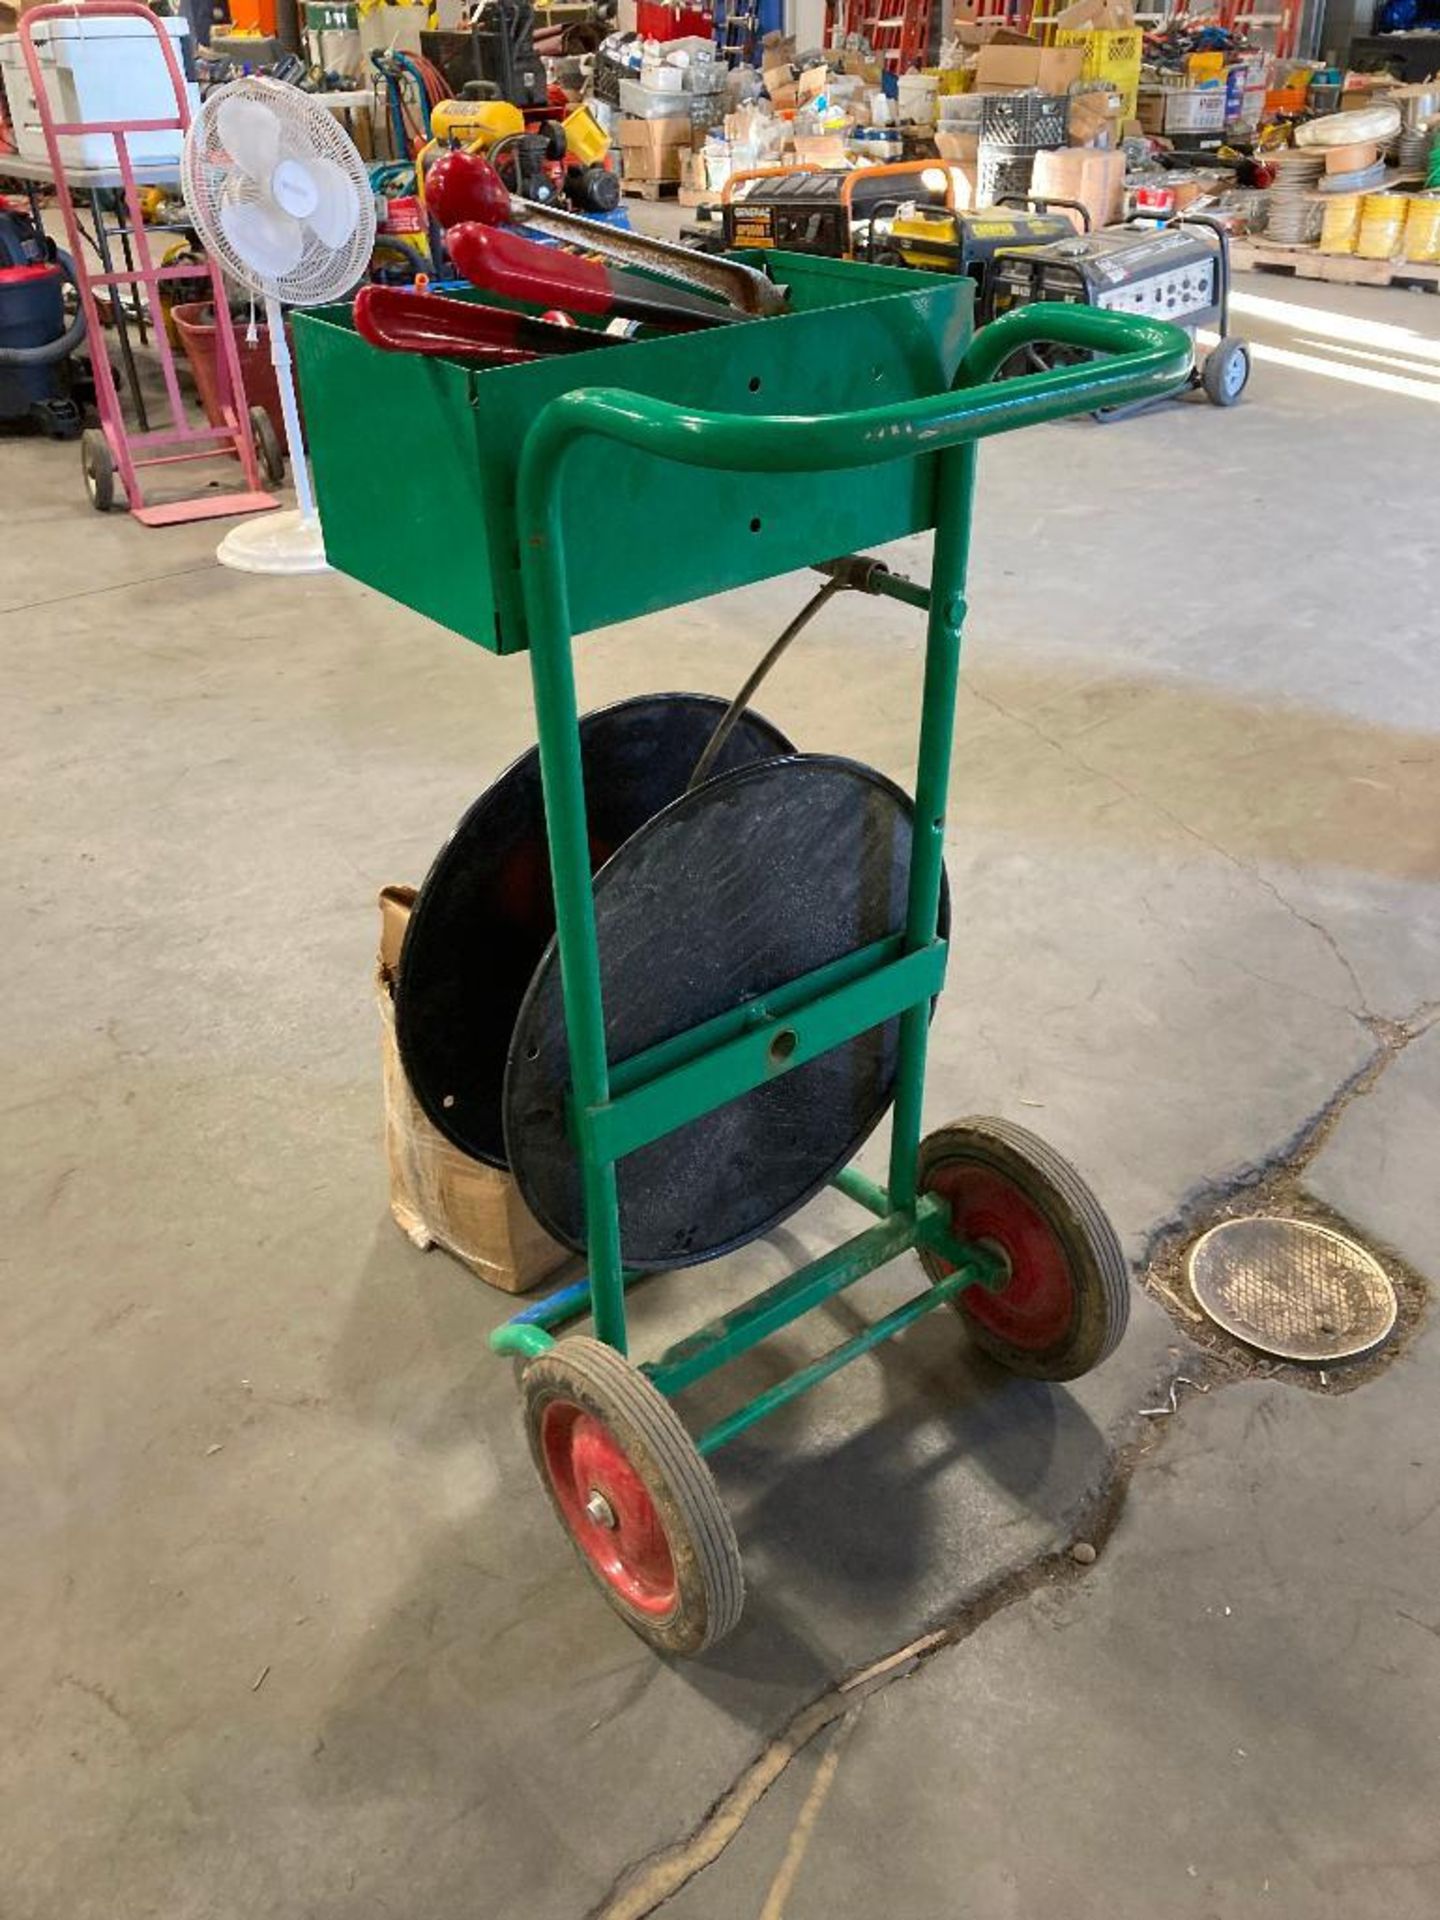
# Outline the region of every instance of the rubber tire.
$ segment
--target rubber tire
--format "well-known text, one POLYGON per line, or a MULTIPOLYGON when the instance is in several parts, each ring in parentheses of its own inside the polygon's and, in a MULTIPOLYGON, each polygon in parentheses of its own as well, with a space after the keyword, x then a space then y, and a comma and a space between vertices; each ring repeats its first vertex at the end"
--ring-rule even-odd
POLYGON ((613 1608, 640 1637, 660 1652, 691 1657, 718 1643, 737 1626, 744 1604, 743 1567, 733 1528, 709 1468, 671 1406, 643 1375, 612 1348, 588 1336, 572 1336, 528 1364, 521 1381, 530 1449, 539 1477, 582 1565, 613 1608), (672 1612, 660 1619, 633 1608, 595 1569, 568 1526, 547 1471, 540 1442, 541 1419, 547 1405, 559 1399, 577 1405, 604 1423, 642 1479, 661 1520, 677 1575, 677 1600, 672 1612))
MULTIPOLYGON (((1116 1232, 1089 1186, 1063 1157, 1026 1129, 999 1119, 971 1116, 934 1131, 921 1142, 917 1176, 920 1192, 928 1190, 931 1175, 942 1165, 960 1160, 990 1168, 1008 1180, 1036 1207, 1062 1245, 1070 1267, 1076 1305, 1071 1326, 1061 1343, 1040 1352, 1011 1345, 967 1312, 964 1292, 953 1301, 975 1343, 1009 1371, 1025 1377, 1053 1381, 1077 1379, 1101 1364, 1117 1348, 1128 1323, 1130 1292, 1127 1266, 1116 1232)), ((937 1254, 922 1247, 918 1252, 928 1276, 935 1282, 949 1269, 937 1254)))
POLYGON ((91 504, 98 513, 111 512, 115 503, 115 466, 104 432, 97 428, 87 428, 81 437, 82 473, 91 504))
POLYGON ((254 405, 249 410, 249 417, 262 477, 269 488, 280 488, 285 482, 287 465, 285 452, 268 410, 263 405, 254 405))
POLYGON ((1226 336, 1219 341, 1206 358, 1201 373, 1201 385, 1208 400, 1217 407, 1228 408, 1238 403, 1248 384, 1251 363, 1249 349, 1245 342, 1232 336, 1226 336), (1237 386, 1230 390, 1228 386, 1229 369, 1236 364, 1243 366, 1243 374, 1237 386))

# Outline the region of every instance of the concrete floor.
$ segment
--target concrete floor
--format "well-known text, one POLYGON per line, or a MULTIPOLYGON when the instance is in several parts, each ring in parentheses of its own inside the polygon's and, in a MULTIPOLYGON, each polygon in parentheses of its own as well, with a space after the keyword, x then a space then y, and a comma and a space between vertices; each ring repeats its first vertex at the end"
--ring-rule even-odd
MULTIPOLYGON (((211 526, 151 532, 84 506, 73 449, 6 443, 0 637, 8 688, 2 867, 13 927, 2 1028, 6 1341, 0 1356, 0 1914, 7 1920, 643 1915, 664 1898, 686 1920, 892 1910, 898 1915, 1432 1915, 1440 1906, 1432 1811, 1440 1784, 1440 1464, 1430 1320, 1391 1369, 1344 1398, 1254 1380, 1186 1399, 1137 1467, 1117 1530, 1104 1532, 1147 1408, 1198 1356, 1145 1292, 1119 1355, 1073 1390, 1021 1385, 967 1352, 957 1320, 937 1314, 721 1457, 752 1591, 740 1633, 700 1663, 655 1661, 586 1589, 531 1477, 510 1371, 483 1348, 506 1303, 402 1238, 386 1214, 371 978, 379 885, 417 878, 466 802, 532 737, 527 678, 338 576, 283 584, 219 571, 211 526), (839 1694, 834 1683, 943 1625, 954 1641, 839 1694), (1078 1529, 1106 1546, 1088 1574, 1054 1572, 1078 1529)), ((1433 644, 1440 566, 1423 516, 1433 490, 1440 301, 1249 278, 1243 324, 1267 350, 1246 405, 1036 431, 986 446, 948 852, 958 937, 934 1036, 929 1118, 998 1111, 1040 1130, 1087 1171, 1141 1269, 1160 1230, 1298 1148, 1312 1192, 1440 1278, 1432 1160, 1440 1065, 1427 1025, 1440 1001, 1440 661, 1433 644)), ((908 781, 922 647, 918 619, 840 601, 785 660, 759 705, 804 746, 851 752, 908 781)), ((578 652, 586 705, 661 686, 731 690, 809 587, 794 579, 589 637, 578 652)), ((641 1292, 636 1345, 658 1343, 854 1224, 837 1198, 732 1260, 641 1292)), ((826 1344, 911 1281, 892 1274, 751 1360, 750 1384, 826 1344)), ((923 569, 923 540, 887 557, 923 569)))

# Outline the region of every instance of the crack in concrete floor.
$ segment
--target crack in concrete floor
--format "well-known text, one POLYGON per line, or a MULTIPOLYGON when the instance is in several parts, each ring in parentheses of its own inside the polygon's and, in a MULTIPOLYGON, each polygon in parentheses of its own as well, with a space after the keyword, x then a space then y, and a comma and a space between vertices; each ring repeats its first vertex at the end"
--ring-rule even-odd
POLYGON ((973 680, 966 683, 966 690, 981 703, 1004 718, 1021 725, 1040 740, 1089 776, 1105 781, 1138 806, 1151 809, 1171 825, 1263 888, 1292 919, 1316 933, 1348 979, 1356 1005, 1345 1010, 1363 1022, 1374 1018, 1355 968, 1335 937, 1321 921, 1303 912, 1255 865, 1207 835, 1151 793, 1130 785, 1111 769, 1097 765, 1075 750, 1074 746, 1050 733, 1029 715, 1019 713, 975 685, 973 680))
MULTIPOLYGON (((585 1920, 646 1920, 718 1860, 787 1769, 825 1730, 840 1721, 848 1734, 877 1693, 913 1675, 936 1656, 970 1638, 993 1618, 1045 1585, 1079 1581, 1091 1570, 1119 1520, 1135 1471, 1171 1430, 1165 1417, 1183 1410, 1177 1389, 1184 1384, 1201 1394, 1258 1374, 1314 1387, 1314 1369, 1262 1361, 1186 1307, 1160 1275, 1177 1264, 1184 1248, 1240 1200, 1257 1209, 1295 1203, 1301 1179, 1350 1105, 1368 1095, 1410 1045, 1440 1020, 1440 1000, 1423 1002, 1401 1021, 1363 1015, 1377 1042, 1372 1053, 1271 1156, 1192 1196, 1174 1217, 1153 1232, 1136 1279, 1173 1313, 1179 1306, 1187 1339, 1205 1331, 1214 1337, 1181 1354, 1163 1391, 1170 1404, 1136 1411, 1137 1431, 1113 1456, 1112 1471, 1075 1527, 1072 1548, 1043 1552, 968 1601, 951 1620, 854 1671, 798 1710, 740 1773, 687 1834, 625 1869, 585 1920), (1078 1562, 1071 1551, 1083 1543, 1095 1551, 1078 1562)), ((1405 1269, 1413 1291, 1396 1331, 1379 1353, 1331 1370, 1348 1387, 1362 1384, 1399 1355, 1418 1322, 1425 1286, 1405 1269)), ((803 1863, 804 1845, 798 1820, 794 1861, 788 1850, 759 1920, 783 1920, 784 1896, 803 1863)), ((826 1793, 840 1761, 836 1745, 823 1763, 826 1793)), ((813 1787, 801 1817, 817 1798, 813 1787)), ((1329 1212, 1311 1201, 1307 1212, 1329 1212)))

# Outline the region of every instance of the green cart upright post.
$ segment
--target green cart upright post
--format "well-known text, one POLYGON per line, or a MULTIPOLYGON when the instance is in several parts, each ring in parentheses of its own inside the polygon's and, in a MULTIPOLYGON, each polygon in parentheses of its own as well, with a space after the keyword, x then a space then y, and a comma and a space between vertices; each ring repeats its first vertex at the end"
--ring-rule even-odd
POLYGON ((625 353, 480 372, 456 362, 379 355, 358 340, 347 309, 297 315, 296 334, 330 561, 497 652, 530 650, 568 1057, 568 1128, 582 1195, 589 1278, 523 1308, 490 1335, 493 1350, 519 1358, 527 1432, 542 1482, 583 1563, 622 1618, 659 1650, 693 1655, 734 1628, 744 1599, 739 1550, 707 1460, 732 1437, 947 1301, 990 1355, 1031 1378, 1072 1379, 1105 1359, 1125 1330, 1129 1280, 1115 1233, 1083 1179, 1040 1140, 1003 1120, 967 1119, 921 1136, 929 1014, 944 980, 943 843, 978 441, 996 433, 1159 397, 1186 384, 1190 338, 1167 324, 1075 306, 1026 306, 968 339, 968 281, 777 254, 762 263, 790 284, 790 312, 768 320, 627 346, 625 353), (803 566, 926 615, 926 650, 907 885, 901 930, 639 1052, 610 1057, 572 653, 574 633, 803 566), (627 1356, 625 1259, 618 1173, 628 1156, 890 1022, 898 1023, 887 1184, 842 1166, 831 1183, 871 1218, 854 1236, 637 1366, 627 1356), (920 1261, 916 1294, 692 1438, 671 1405, 673 1395, 912 1249, 920 1261), (395 470, 427 472, 425 560, 372 535, 395 470), (934 527, 932 579, 922 586, 852 551, 934 527), (381 480, 357 437, 361 395, 385 404, 394 444, 381 480), (999 369, 1040 341, 1071 350, 1075 364, 997 382, 999 369), (565 506, 601 485, 611 496, 608 526, 565 506), (683 534, 695 517, 726 533, 690 551, 683 534), (793 476, 805 476, 805 516, 795 514, 793 476), (590 373, 628 386, 573 387, 590 373), (556 1336, 589 1311, 591 1332, 556 1336))
MULTIPOLYGON (((946 808, 978 438, 1170 390, 1183 381, 1190 358, 1186 337, 1168 326, 1068 309, 1030 310, 991 328, 968 349, 950 394, 845 416, 737 418, 691 411, 613 390, 578 390, 552 402, 527 437, 518 478, 524 588, 570 1053, 573 1139, 583 1175, 594 1335, 552 1344, 533 1314, 496 1332, 494 1346, 528 1356, 524 1388, 533 1453, 558 1514, 613 1606, 657 1648, 689 1654, 715 1642, 736 1623, 744 1597, 738 1546, 703 1455, 944 1301, 989 1307, 969 1316, 978 1338, 1011 1367, 1046 1378, 1071 1378, 1107 1357, 1125 1329, 1127 1269, 1112 1228, 1077 1174, 1033 1136, 1002 1122, 969 1121, 920 1141, 930 1001, 942 978, 945 946, 938 933, 946 808), (807 1017, 817 1017, 828 1045, 901 1014, 887 1190, 848 1170, 833 1183, 878 1216, 878 1224, 638 1369, 626 1363, 625 1280, 618 1210, 612 1100, 572 660, 561 485, 568 453, 586 435, 599 435, 636 455, 715 469, 852 469, 938 450, 935 557, 928 591, 871 569, 869 590, 927 605, 927 639, 903 953, 855 982, 840 1030, 824 1022, 824 993, 785 1012, 786 1063, 806 1060, 807 1017), (901 1307, 692 1440, 665 1397, 910 1248, 919 1251, 929 1285, 901 1307), (996 386, 998 366, 1037 332, 1108 357, 996 386)), ((777 1070, 772 1021, 760 1021, 749 1036, 751 1087, 777 1070)), ((695 1117, 680 1099, 668 1124, 695 1117)), ((731 1080, 709 1105, 734 1096, 731 1080)))

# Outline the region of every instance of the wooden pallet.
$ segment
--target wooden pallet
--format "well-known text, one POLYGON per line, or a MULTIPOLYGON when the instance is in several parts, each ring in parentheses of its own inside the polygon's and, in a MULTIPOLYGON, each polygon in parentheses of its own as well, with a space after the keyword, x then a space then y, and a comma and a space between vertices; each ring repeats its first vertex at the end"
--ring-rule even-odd
POLYGON ((1372 260, 1355 256, 1323 254, 1315 246, 1295 246, 1238 238, 1231 241, 1231 264, 1233 269, 1288 273, 1300 278, 1354 285, 1386 286, 1393 285, 1421 286, 1431 291, 1440 290, 1440 265, 1402 261, 1372 260))
POLYGON ((626 197, 657 201, 677 196, 680 190, 680 182, 674 181, 625 180, 622 184, 622 191, 626 197))

